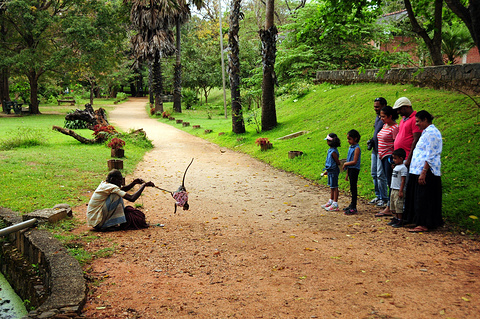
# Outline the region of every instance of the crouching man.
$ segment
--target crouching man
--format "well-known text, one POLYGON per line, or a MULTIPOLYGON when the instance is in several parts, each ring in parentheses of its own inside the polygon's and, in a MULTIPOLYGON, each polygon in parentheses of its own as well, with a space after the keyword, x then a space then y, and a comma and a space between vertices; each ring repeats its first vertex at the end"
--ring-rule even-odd
POLYGON ((146 187, 155 187, 154 182, 146 182, 139 178, 136 179, 129 184, 122 187, 123 177, 119 170, 113 170, 108 173, 106 180, 101 182, 90 199, 87 210, 87 221, 88 225, 99 231, 119 230, 147 228, 148 224, 146 222, 144 213, 130 206, 124 206, 123 198, 133 203, 138 199, 146 187), (136 185, 140 185, 140 188, 133 194, 126 193, 136 185))

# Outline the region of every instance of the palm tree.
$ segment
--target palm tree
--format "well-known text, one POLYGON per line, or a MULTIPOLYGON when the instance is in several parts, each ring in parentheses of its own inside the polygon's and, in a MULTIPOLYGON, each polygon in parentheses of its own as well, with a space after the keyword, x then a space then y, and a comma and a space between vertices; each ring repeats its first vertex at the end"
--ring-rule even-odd
POLYGON ((243 14, 241 11, 241 0, 232 0, 231 5, 230 19, 229 42, 230 51, 229 58, 229 73, 231 90, 232 110, 232 131, 237 134, 241 133, 245 133, 245 127, 242 112, 242 106, 240 98, 240 71, 239 48, 238 40, 239 26, 239 20, 243 18, 243 14))
MULTIPOLYGON (((152 80, 152 85, 155 91, 155 112, 163 112, 163 104, 160 97, 163 90, 163 86, 161 70, 160 59, 165 56, 169 56, 176 52, 176 63, 174 73, 174 110, 181 113, 181 60, 180 31, 181 25, 188 21, 191 15, 189 7, 185 0, 129 0, 133 2, 131 13, 131 21, 138 33, 132 39, 135 55, 139 61, 143 59, 150 61, 154 72, 152 80), (174 25, 176 28, 176 44, 174 44, 173 33, 171 29, 174 25)), ((203 0, 192 0, 191 2, 199 9, 203 4, 203 0)))
POLYGON ((265 29, 259 31, 262 42, 263 81, 262 84, 262 131, 272 130, 277 124, 274 87, 277 81, 274 69, 276 53, 276 41, 277 29, 274 23, 274 0, 267 0, 266 5, 266 16, 265 29))
POLYGON ((163 112, 163 103, 161 97, 163 90, 162 70, 160 61, 163 57, 172 55, 175 51, 174 36, 170 28, 175 24, 175 17, 177 6, 170 0, 132 0, 132 7, 130 17, 132 24, 137 32, 131 39, 133 49, 137 62, 148 61, 152 63, 152 69, 153 73, 152 82, 155 93, 155 112, 163 112))
POLYGON ((443 28, 442 39, 442 51, 447 57, 447 63, 455 63, 456 58, 460 58, 469 52, 471 48, 473 48, 475 44, 466 26, 462 24, 456 24, 443 28))
MULTIPOLYGON (((184 0, 178 0, 178 11, 175 17, 176 33, 176 63, 174 69, 174 80, 173 103, 173 108, 175 112, 181 113, 181 75, 182 77, 181 68, 181 26, 188 21, 191 15, 189 7, 184 0)), ((200 3, 197 7, 200 8, 200 3)))

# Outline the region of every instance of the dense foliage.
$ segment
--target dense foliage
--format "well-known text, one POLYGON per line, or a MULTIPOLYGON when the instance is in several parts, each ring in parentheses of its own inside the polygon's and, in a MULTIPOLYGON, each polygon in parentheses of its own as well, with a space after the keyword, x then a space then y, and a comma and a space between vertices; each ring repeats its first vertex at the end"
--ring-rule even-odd
MULTIPOLYGON (((115 83, 113 76, 126 66, 124 62, 127 57, 124 44, 128 31, 125 16, 126 8, 121 0, 78 0, 58 1, 11 0, 1 2, 0 9, 0 99, 10 99, 9 82, 14 93, 18 92, 24 103, 30 104, 31 113, 39 113, 38 107, 42 96, 45 101, 60 94, 66 89, 85 84, 90 92, 100 93, 100 86, 104 86, 104 92, 108 92, 108 87, 115 83), (28 94, 25 94, 24 85, 18 87, 18 83, 27 83, 28 94)), ((128 80, 127 72, 119 72, 128 80)))
POLYGON ((318 69, 356 69, 361 67, 370 68, 377 68, 395 64, 401 64, 405 62, 405 57, 397 53, 393 53, 386 55, 371 44, 384 42, 389 39, 391 32, 388 25, 375 23, 380 12, 366 7, 359 12, 349 7, 344 12, 330 5, 329 1, 316 0, 308 4, 290 17, 290 23, 282 27, 284 39, 281 43, 277 67, 277 71, 283 80, 301 77, 312 78, 318 69))

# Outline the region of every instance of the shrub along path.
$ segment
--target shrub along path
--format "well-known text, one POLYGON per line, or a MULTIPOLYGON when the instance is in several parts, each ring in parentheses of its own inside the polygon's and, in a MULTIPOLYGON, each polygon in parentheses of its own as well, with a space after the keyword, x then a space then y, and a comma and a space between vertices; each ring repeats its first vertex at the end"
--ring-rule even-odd
MULTIPOLYGON (((180 185, 183 173, 191 158, 196 158, 186 176, 186 187, 190 194, 190 210, 173 212, 173 200, 170 195, 149 187, 137 202, 142 204, 150 225, 165 224, 138 231, 95 233, 101 238, 86 246, 92 250, 115 246, 117 251, 110 257, 96 260, 84 268, 92 280, 90 295, 83 312, 87 318, 405 318, 476 318, 480 312, 480 243, 461 235, 453 235, 444 229, 427 233, 413 234, 386 226, 387 220, 373 217, 376 210, 365 204, 359 204, 360 215, 347 217, 340 212, 326 212, 320 206, 329 198, 329 191, 297 176, 277 170, 247 156, 215 145, 147 117, 145 109, 147 99, 132 99, 111 112, 110 121, 124 129, 143 128, 155 145, 127 181, 135 177, 151 180, 164 189, 174 190, 180 185)), ((85 206, 76 209, 77 218, 85 219, 85 206)), ((349 204, 349 196, 340 194, 341 207, 349 204)), ((75 233, 89 233, 87 226, 75 229, 75 233)), ((324 163, 319 159, 319 170, 324 163)))

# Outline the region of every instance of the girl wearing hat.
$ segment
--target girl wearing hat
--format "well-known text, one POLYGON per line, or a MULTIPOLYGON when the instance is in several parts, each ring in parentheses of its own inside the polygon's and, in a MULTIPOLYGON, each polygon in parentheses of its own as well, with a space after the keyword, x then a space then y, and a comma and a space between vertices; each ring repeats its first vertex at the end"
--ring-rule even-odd
POLYGON ((340 171, 339 166, 340 166, 339 153, 337 149, 340 145, 340 140, 335 133, 329 133, 325 139, 330 147, 327 154, 323 176, 328 175, 328 184, 330 187, 331 193, 329 201, 324 205, 320 206, 328 211, 339 211, 338 202, 338 197, 339 193, 338 186, 338 179, 340 171))

